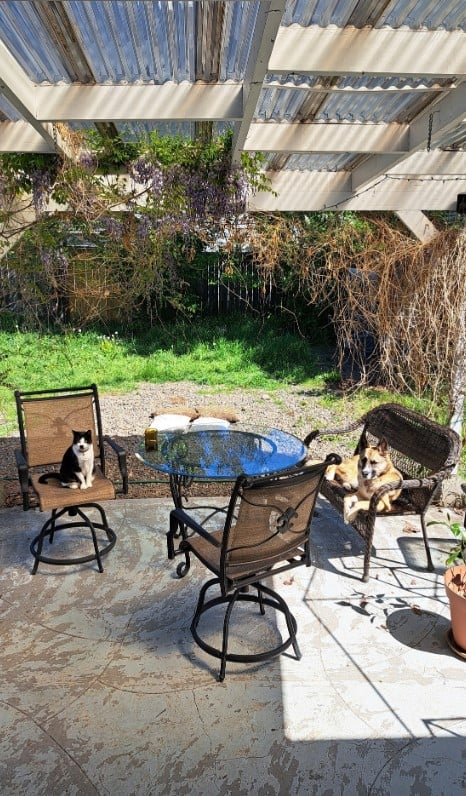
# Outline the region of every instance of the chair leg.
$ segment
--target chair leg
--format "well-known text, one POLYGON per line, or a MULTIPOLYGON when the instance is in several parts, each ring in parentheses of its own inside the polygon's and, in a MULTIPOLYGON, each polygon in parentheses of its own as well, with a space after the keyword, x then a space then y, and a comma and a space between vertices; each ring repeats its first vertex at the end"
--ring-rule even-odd
POLYGON ((49 544, 53 543, 55 531, 60 529, 63 526, 59 525, 57 528, 57 522, 67 511, 67 509, 60 509, 62 510, 53 509, 50 517, 43 526, 38 536, 33 541, 30 546, 30 550, 34 556, 34 564, 30 574, 36 574, 39 562, 45 560, 42 556, 43 543, 46 537, 49 536, 49 544))
MULTIPOLYGON (((55 508, 52 512, 52 515, 50 519, 50 523, 49 544, 53 544, 55 530, 56 520, 59 516, 61 516, 63 512, 58 512, 55 508)), ((43 538, 42 541, 43 543, 43 538)))
POLYGON ((237 590, 228 598, 228 604, 224 619, 223 628, 222 645, 221 660, 221 664, 218 681, 222 682, 225 677, 228 648, 229 624, 232 611, 235 605, 237 599, 241 591, 237 590))
POLYGON ((116 542, 116 534, 109 526, 104 509, 97 503, 88 503, 78 507, 66 507, 60 510, 53 509, 51 516, 46 522, 38 535, 33 540, 30 546, 31 553, 34 557, 34 563, 30 574, 36 574, 39 562, 55 565, 72 565, 90 562, 96 560, 99 572, 103 573, 102 557, 112 549, 116 542), (87 528, 91 534, 94 550, 93 554, 78 557, 60 558, 53 558, 43 554, 43 546, 45 538, 49 537, 49 545, 53 541, 55 532, 73 528, 87 528), (100 548, 97 539, 96 529, 103 530, 107 536, 108 544, 100 548), (93 522, 83 509, 95 508, 100 515, 100 522, 93 522), (67 513, 71 516, 80 516, 78 521, 57 523, 59 519, 67 513))
POLYGON ((434 567, 431 555, 426 526, 424 513, 420 514, 421 525, 422 531, 427 560, 427 570, 430 572, 434 571, 434 567))
POLYGON ((260 613, 263 615, 265 614, 265 610, 263 598, 262 588, 260 583, 257 584, 258 600, 260 609, 260 613))
POLYGON ((170 520, 170 529, 166 535, 168 560, 174 560, 177 555, 183 554, 185 560, 179 563, 176 568, 177 575, 181 578, 187 574, 190 568, 190 560, 189 549, 183 543, 186 538, 186 528, 177 521, 170 520), (175 549, 174 539, 181 536, 182 538, 177 549, 175 549))
MULTIPOLYGON (((77 514, 83 519, 83 524, 89 528, 91 532, 94 548, 95 554, 95 558, 97 562, 99 572, 102 573, 103 569, 97 538, 95 528, 93 523, 91 519, 84 514, 78 507, 77 510, 77 514)), ((106 523, 106 516, 105 518, 105 525, 106 523)), ((101 515, 102 518, 102 512, 101 515)))

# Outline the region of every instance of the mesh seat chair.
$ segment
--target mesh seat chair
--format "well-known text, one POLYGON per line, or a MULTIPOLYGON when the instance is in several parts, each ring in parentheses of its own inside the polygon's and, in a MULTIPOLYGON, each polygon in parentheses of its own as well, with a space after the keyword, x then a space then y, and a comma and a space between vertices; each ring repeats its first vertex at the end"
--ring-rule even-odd
POLYGON ((122 491, 128 493, 128 481, 126 463, 126 451, 107 436, 103 435, 98 393, 96 384, 84 387, 26 392, 15 391, 21 445, 21 449, 15 452, 24 511, 38 504, 41 511, 51 511, 51 515, 31 544, 30 548, 34 558, 32 574, 36 573, 39 562, 60 565, 79 564, 96 560, 99 571, 103 572, 102 557, 112 549, 116 541, 116 534, 108 525, 105 512, 99 502, 115 498, 114 484, 106 476, 104 443, 108 444, 117 456, 123 485, 122 491), (56 480, 40 483, 39 478, 44 469, 58 471, 65 450, 72 444, 72 430, 88 430, 92 431, 96 469, 92 487, 85 490, 65 488, 56 480), (50 547, 57 532, 71 528, 88 529, 92 538, 93 548, 90 554, 64 557, 45 555, 42 550, 47 537, 50 547), (96 509, 100 521, 92 521, 89 509, 96 509), (106 537, 103 542, 98 541, 96 530, 102 530, 106 537), (64 517, 74 517, 79 519, 63 521, 64 517))
MULTIPOLYGON (((351 526, 363 538, 365 545, 362 581, 368 582, 376 519, 379 514, 377 506, 384 493, 396 486, 402 489, 400 495, 391 505, 390 511, 382 512, 384 516, 419 515, 429 571, 434 569, 428 540, 425 516, 443 480, 450 475, 458 462, 461 451, 461 440, 455 431, 399 404, 388 403, 377 406, 358 419, 343 428, 312 431, 303 441, 309 446, 317 438, 359 432, 359 438, 354 451, 358 452, 359 446, 374 445, 384 436, 387 441, 391 459, 395 467, 403 476, 401 483, 388 485, 380 488, 371 499, 368 510, 360 510, 351 522, 351 526)), ((336 482, 323 479, 321 492, 340 514, 344 514, 344 497, 349 494, 336 482)))
POLYGON ((253 478, 242 475, 235 482, 223 529, 208 531, 183 509, 177 508, 170 514, 170 529, 167 535, 169 559, 181 552, 186 559, 177 566, 178 575, 184 576, 190 568, 190 554, 194 555, 216 576, 202 586, 191 627, 191 631, 195 641, 207 653, 221 660, 219 680, 224 680, 227 661, 246 662, 264 661, 282 653, 291 645, 298 660, 301 656, 296 637, 297 624, 284 599, 276 592, 262 584, 263 580, 301 565, 310 566, 309 534, 317 497, 326 466, 342 460, 337 455, 329 455, 326 461, 309 467, 291 469, 279 473, 253 478), (230 617, 237 602, 250 602, 258 604, 261 615, 265 613, 266 605, 285 615, 288 636, 274 647, 251 654, 230 652, 228 648, 230 617), (198 627, 202 615, 218 605, 225 606, 221 648, 214 647, 201 637, 198 627), (207 591, 216 586, 220 588, 220 595, 206 600, 207 591), (174 538, 182 535, 177 553, 174 547, 174 538))

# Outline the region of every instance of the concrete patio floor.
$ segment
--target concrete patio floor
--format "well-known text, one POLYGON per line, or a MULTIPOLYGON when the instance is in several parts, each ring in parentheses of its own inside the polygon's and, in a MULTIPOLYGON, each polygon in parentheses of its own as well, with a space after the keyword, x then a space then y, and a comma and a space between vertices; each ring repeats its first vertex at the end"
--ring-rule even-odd
MULTIPOLYGON (((442 580, 444 553, 450 541, 435 525, 431 532, 437 571, 425 572, 423 541, 415 518, 408 526, 402 518, 379 521, 370 583, 361 583, 361 542, 322 500, 311 532, 314 565, 275 578, 274 585, 287 600, 297 620, 302 660, 286 654, 261 665, 228 664, 225 682, 217 683, 217 662, 195 646, 189 628, 199 589, 208 574, 196 560, 186 578, 179 580, 166 556, 165 538, 171 501, 153 499, 117 500, 107 505, 109 518, 117 534, 117 544, 105 559, 103 575, 91 563, 78 568, 41 565, 32 577, 29 544, 45 517, 34 511, 25 513, 19 508, 0 510, 1 602, 0 793, 4 796, 167 794, 288 796, 296 794, 433 795, 464 796, 466 789, 466 662, 452 652, 445 641, 450 616, 442 580)), ((251 618, 241 623, 241 645, 261 638, 251 618)), ((272 615, 264 632, 271 636, 279 632, 272 615)))

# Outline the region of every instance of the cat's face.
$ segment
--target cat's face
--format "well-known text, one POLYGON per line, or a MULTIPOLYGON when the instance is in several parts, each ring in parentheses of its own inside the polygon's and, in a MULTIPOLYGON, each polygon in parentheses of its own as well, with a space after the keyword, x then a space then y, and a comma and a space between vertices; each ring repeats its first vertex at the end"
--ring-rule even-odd
POLYGON ((73 430, 73 446, 77 448, 81 452, 86 452, 92 445, 92 434, 91 430, 83 431, 77 431, 73 430))

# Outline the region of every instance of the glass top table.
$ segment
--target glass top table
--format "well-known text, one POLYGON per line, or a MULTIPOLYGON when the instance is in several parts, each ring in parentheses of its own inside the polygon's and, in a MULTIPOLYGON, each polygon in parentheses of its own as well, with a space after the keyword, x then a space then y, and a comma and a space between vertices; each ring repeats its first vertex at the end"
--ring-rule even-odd
POLYGON ((147 451, 143 441, 137 446, 136 456, 148 466, 169 476, 175 505, 180 506, 182 499, 182 488, 192 481, 234 481, 241 474, 256 476, 278 471, 297 465, 305 459, 307 450, 303 442, 293 435, 275 428, 260 427, 233 426, 227 429, 214 429, 190 428, 158 431, 157 450, 147 451))

